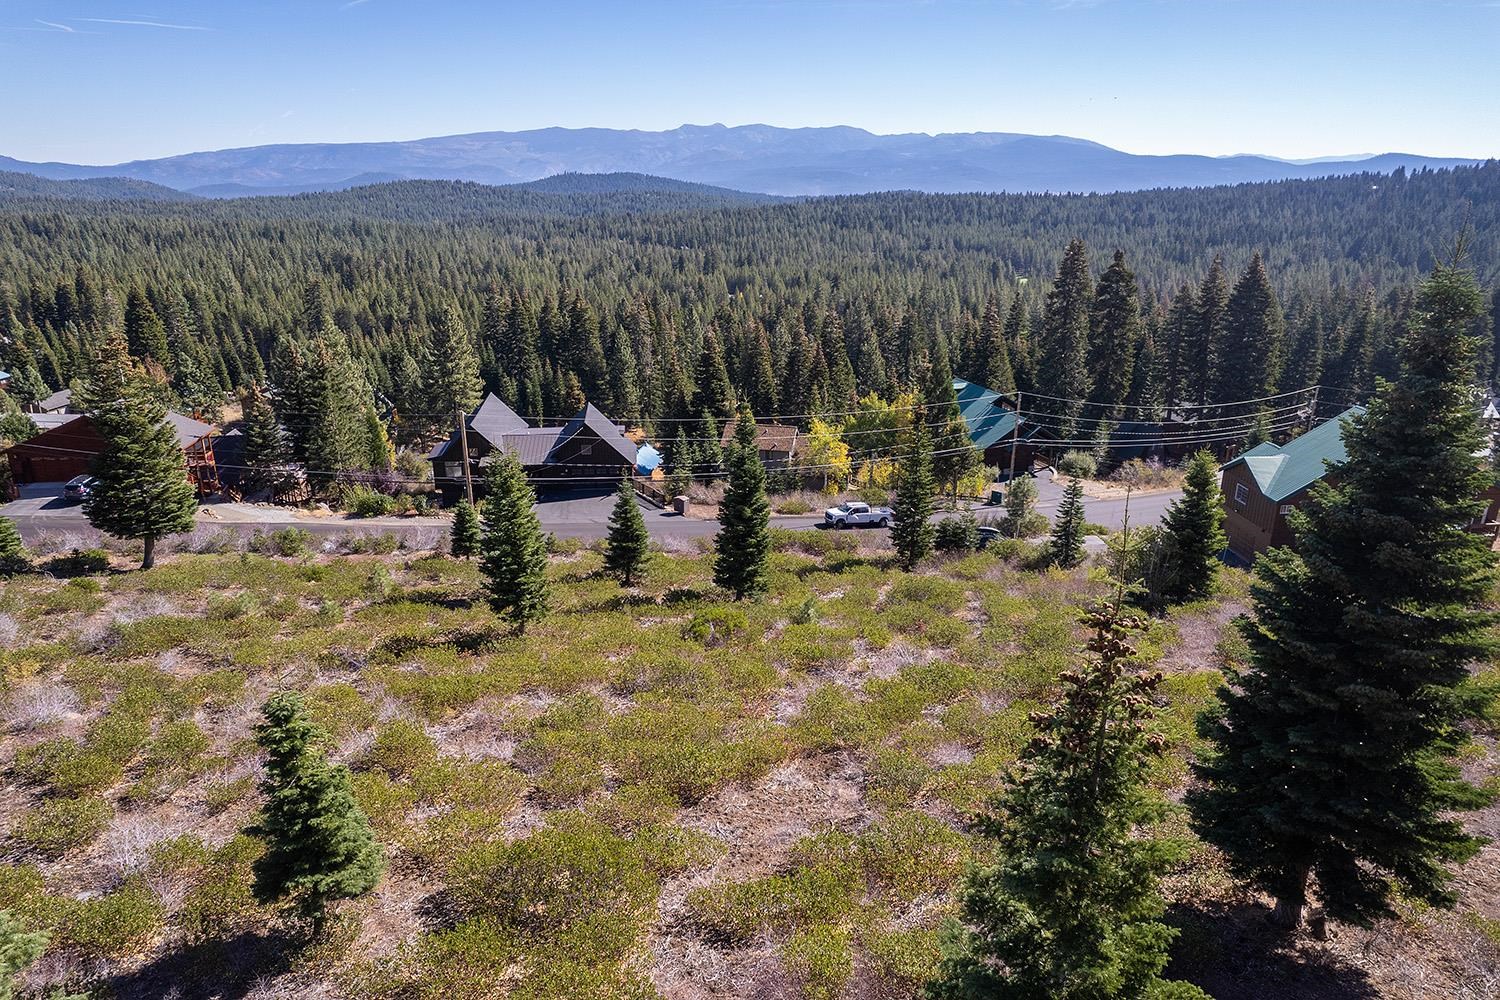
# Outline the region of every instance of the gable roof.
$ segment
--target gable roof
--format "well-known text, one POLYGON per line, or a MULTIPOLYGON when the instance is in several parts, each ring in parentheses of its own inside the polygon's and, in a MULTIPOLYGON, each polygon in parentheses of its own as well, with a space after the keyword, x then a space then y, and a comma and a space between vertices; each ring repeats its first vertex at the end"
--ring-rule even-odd
POLYGON ((1281 446, 1268 442, 1259 444, 1224 465, 1224 469, 1243 463, 1250 472, 1260 492, 1270 500, 1278 502, 1291 496, 1325 476, 1328 464, 1342 463, 1347 457, 1342 435, 1342 421, 1365 412, 1365 407, 1355 405, 1281 446))
POLYGON ((494 442, 500 435, 531 429, 525 420, 493 393, 488 393, 476 411, 467 418, 468 426, 487 440, 494 442))
POLYGON ((1040 435, 1039 426, 1018 416, 1013 410, 1000 404, 1007 396, 981 385, 956 377, 953 384, 960 411, 968 429, 973 446, 981 451, 1008 439, 1019 430, 1018 435, 1023 441, 1040 435))
POLYGON ((215 429, 214 425, 206 423, 173 411, 168 411, 166 421, 174 430, 179 446, 184 448, 213 433, 215 429))
MULTIPOLYGON (((757 449, 761 453, 776 452, 791 455, 796 453, 800 431, 796 426, 787 424, 758 422, 755 424, 757 449)), ((734 438, 738 424, 738 415, 727 421, 721 434, 720 447, 728 447, 734 438)))
POLYGON ((549 465, 554 459, 555 453, 562 445, 586 428, 601 442, 616 452, 622 462, 634 466, 639 448, 626 437, 620 429, 591 404, 586 404, 583 410, 576 415, 556 434, 555 442, 546 459, 549 465))
POLYGON ((35 405, 39 410, 48 411, 66 408, 71 405, 73 394, 71 388, 64 388, 39 401, 35 405))

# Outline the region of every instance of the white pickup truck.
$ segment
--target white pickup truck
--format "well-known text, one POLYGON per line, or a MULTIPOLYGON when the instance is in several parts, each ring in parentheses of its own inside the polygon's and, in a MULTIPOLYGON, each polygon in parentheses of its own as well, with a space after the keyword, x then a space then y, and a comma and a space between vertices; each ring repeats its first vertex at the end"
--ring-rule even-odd
POLYGON ((863 526, 873 526, 886 527, 895 519, 892 510, 887 507, 874 507, 862 502, 852 502, 825 509, 824 514, 824 523, 825 527, 840 528, 863 526))

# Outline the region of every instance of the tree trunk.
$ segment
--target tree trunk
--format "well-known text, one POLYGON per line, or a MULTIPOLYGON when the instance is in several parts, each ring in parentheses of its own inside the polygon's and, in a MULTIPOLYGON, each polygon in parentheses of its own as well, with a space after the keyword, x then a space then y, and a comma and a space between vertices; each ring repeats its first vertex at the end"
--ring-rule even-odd
POLYGON ((1306 904, 1306 889, 1311 866, 1302 866, 1291 873, 1291 882, 1285 891, 1277 895, 1272 914, 1272 921, 1278 927, 1287 931, 1296 931, 1302 924, 1304 911, 1306 904))
POLYGON ((141 570, 148 570, 153 568, 155 554, 154 549, 156 538, 148 536, 143 539, 144 544, 143 559, 141 566, 141 570))

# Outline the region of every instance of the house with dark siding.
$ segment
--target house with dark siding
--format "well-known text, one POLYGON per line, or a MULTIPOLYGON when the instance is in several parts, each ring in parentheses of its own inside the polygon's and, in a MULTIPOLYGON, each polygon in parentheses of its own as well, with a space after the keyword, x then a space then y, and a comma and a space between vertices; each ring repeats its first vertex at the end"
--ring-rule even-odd
MULTIPOLYGON (((634 475, 639 447, 624 435, 623 431, 590 403, 563 425, 533 427, 491 392, 465 421, 469 462, 477 496, 482 492, 489 465, 502 453, 514 454, 539 492, 549 488, 588 488, 603 492, 615 490, 621 478, 634 475)), ((446 503, 452 504, 465 495, 464 440, 456 429, 427 455, 433 466, 435 482, 446 503)))
POLYGON ((953 386, 962 418, 965 422, 973 446, 982 456, 985 465, 998 468, 1003 478, 1009 473, 1014 452, 1014 468, 1019 473, 1029 470, 1037 457, 1050 449, 1055 442, 1038 423, 1016 413, 1011 397, 979 384, 955 377, 953 386))
MULTIPOLYGON (((42 417, 53 416, 62 421, 27 440, 14 445, 5 453, 13 482, 18 486, 38 483, 63 482, 91 471, 95 460, 108 445, 88 415, 38 414, 34 417, 40 426, 42 417)), ((169 410, 165 421, 171 428, 184 455, 185 473, 201 494, 218 492, 218 475, 212 443, 216 433, 215 426, 169 410)))
POLYGON ((1356 405, 1284 444, 1261 443, 1222 466, 1222 484, 1226 531, 1230 552, 1248 562, 1267 548, 1292 544, 1293 538, 1287 518, 1306 499, 1311 485, 1327 476, 1329 465, 1343 462, 1347 456, 1342 436, 1344 420, 1364 412, 1364 408, 1356 405))

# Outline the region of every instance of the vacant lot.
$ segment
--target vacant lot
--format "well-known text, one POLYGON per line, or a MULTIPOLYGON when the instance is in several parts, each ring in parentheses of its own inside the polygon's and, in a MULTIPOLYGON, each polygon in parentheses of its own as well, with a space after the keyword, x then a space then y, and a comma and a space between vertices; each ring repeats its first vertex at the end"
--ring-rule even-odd
MULTIPOLYGON (((475 566, 430 553, 355 556, 181 555, 150 572, 9 581, 0 597, 0 784, 0 905, 54 930, 54 947, 32 973, 31 988, 96 988, 113 997, 667 997, 912 997, 932 967, 963 869, 984 852, 963 822, 995 789, 1030 733, 1027 718, 1080 647, 1078 610, 1107 589, 1096 571, 1040 573, 1018 567, 1025 554, 986 553, 935 562, 915 576, 896 573, 859 535, 783 534, 770 598, 757 604, 727 605, 712 591, 709 558, 695 549, 656 557, 643 587, 628 592, 599 574, 600 555, 584 548, 553 557, 555 614, 518 639, 477 602, 475 566), (389 872, 372 896, 343 905, 336 931, 315 948, 297 948, 248 892, 259 762, 251 730, 266 695, 287 686, 305 691, 389 853, 389 872)), ((1410 912, 1370 931, 1338 928, 1328 942, 1277 943, 1263 928, 1261 903, 1230 885, 1213 855, 1200 847, 1172 878, 1178 973, 1221 997, 1494 997, 1500 981, 1500 853, 1493 845, 1465 868, 1457 913, 1410 912)), ((1160 722, 1174 749, 1155 777, 1163 792, 1180 795, 1194 741, 1191 724, 1240 646, 1228 621, 1243 610, 1243 575, 1228 574, 1221 600, 1179 610, 1141 638, 1142 652, 1166 673, 1160 722)), ((1500 759, 1488 734, 1469 772, 1494 781, 1500 759)), ((1470 823, 1500 835, 1500 813, 1492 809, 1470 823)))

